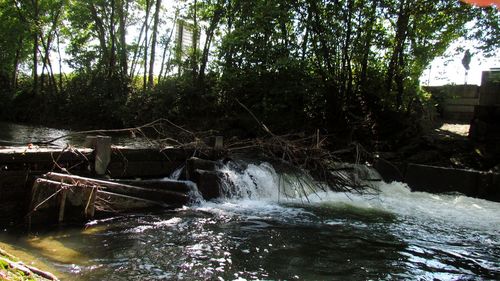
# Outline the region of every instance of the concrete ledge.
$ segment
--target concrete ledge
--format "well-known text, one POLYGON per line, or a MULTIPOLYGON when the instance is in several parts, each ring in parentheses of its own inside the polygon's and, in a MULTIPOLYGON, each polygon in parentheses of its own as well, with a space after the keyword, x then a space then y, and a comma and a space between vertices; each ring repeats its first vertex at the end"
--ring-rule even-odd
POLYGON ((472 105, 456 105, 446 104, 448 105, 444 105, 444 110, 448 112, 457 113, 474 113, 474 106, 472 105))
POLYGON ((475 98, 458 98, 456 99, 446 99, 445 102, 445 106, 448 105, 457 105, 468 106, 472 106, 479 105, 479 99, 475 98))
POLYGON ((434 193, 459 192, 467 196, 480 198, 500 202, 500 174, 468 170, 439 167, 413 164, 409 164, 406 171, 405 177, 405 181, 413 191, 422 191, 434 193))

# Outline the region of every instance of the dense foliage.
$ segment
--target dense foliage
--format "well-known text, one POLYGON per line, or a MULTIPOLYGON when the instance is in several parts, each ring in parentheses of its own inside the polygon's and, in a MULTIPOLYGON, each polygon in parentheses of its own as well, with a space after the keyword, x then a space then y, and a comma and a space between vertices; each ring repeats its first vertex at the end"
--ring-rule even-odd
POLYGON ((315 130, 320 128, 329 131, 347 130, 361 137, 383 135, 384 129, 379 120, 392 120, 389 125, 407 126, 400 121, 419 110, 420 98, 419 77, 432 60, 443 53, 454 40, 467 36, 480 40, 480 48, 489 53, 498 52, 500 12, 494 7, 480 8, 455 0, 373 0, 340 0, 330 1, 298 0, 290 1, 200 0, 178 1, 171 7, 163 0, 95 0, 83 1, 61 0, 0 0, 0 95, 3 118, 34 122, 56 122, 61 125, 112 126, 133 125, 163 116, 202 127, 219 126, 247 129, 252 123, 251 117, 239 106, 238 101, 248 106, 262 121, 281 131, 315 130), (194 34, 192 47, 182 56, 182 47, 175 43, 177 23, 191 22, 191 30, 194 34), (72 73, 63 73, 63 60, 71 67, 72 73))

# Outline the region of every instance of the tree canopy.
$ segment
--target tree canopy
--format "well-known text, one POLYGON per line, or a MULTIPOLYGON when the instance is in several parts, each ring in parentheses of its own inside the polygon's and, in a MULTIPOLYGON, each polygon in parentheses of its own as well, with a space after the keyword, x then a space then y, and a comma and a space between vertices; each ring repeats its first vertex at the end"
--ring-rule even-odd
POLYGON ((451 43, 460 38, 476 38, 481 44, 475 47, 491 54, 497 52, 500 46, 500 12, 495 6, 479 7, 455 0, 331 0, 255 1, 233 0, 177 0, 174 6, 163 0, 93 0, 83 1, 61 0, 0 0, 0 81, 3 104, 17 118, 43 120, 52 115, 59 120, 63 110, 74 120, 109 120, 111 125, 136 122, 160 116, 194 119, 205 116, 218 116, 223 120, 240 111, 236 101, 244 103, 265 121, 284 129, 305 127, 340 128, 362 123, 373 127, 380 112, 408 113, 414 103, 420 99, 419 77, 434 58, 443 54, 451 43), (189 23, 193 43, 185 56, 177 56, 180 47, 175 39, 179 23, 189 23), (71 73, 63 73, 61 66, 64 61, 72 68, 71 73), (106 118, 104 112, 112 112, 112 118, 106 118))

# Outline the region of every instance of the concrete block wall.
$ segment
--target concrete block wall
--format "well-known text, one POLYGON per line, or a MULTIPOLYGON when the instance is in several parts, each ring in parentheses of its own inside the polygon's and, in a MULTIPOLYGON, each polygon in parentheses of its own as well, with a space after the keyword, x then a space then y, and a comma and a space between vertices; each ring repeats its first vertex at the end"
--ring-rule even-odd
POLYGON ((500 106, 500 69, 493 69, 489 71, 484 71, 482 74, 482 79, 480 93, 479 105, 486 106, 500 106))
POLYGON ((474 107, 479 104, 479 95, 480 87, 476 85, 445 85, 447 86, 429 87, 424 88, 433 94, 433 95, 438 97, 438 100, 442 100, 441 104, 440 104, 443 110, 442 115, 443 119, 450 122, 467 123, 474 117, 474 107))

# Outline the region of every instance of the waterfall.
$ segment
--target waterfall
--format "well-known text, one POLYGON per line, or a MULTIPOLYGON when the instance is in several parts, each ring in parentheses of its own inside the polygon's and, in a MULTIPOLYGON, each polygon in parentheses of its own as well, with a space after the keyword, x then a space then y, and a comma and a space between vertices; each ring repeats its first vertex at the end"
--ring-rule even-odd
MULTIPOLYGON (((218 172, 222 175, 221 187, 221 193, 224 198, 246 199, 257 200, 278 201, 289 200, 294 201, 298 200, 307 201, 321 199, 323 195, 331 190, 326 184, 314 180, 308 173, 301 171, 286 172, 278 171, 268 162, 256 163, 244 163, 240 161, 230 161, 219 168, 218 172)), ((380 176, 373 168, 363 165, 341 164, 335 166, 335 175, 355 185, 364 185, 370 188, 376 188, 372 180, 379 180, 380 176)))

